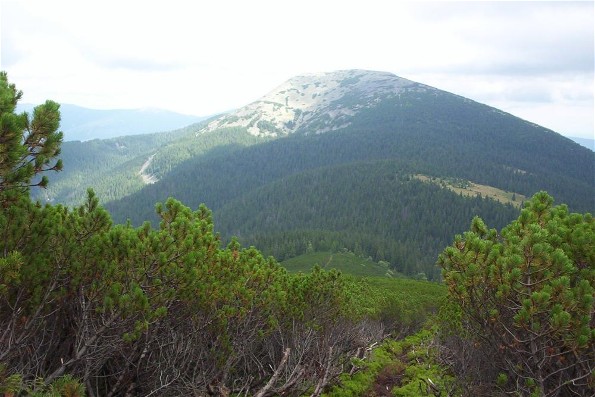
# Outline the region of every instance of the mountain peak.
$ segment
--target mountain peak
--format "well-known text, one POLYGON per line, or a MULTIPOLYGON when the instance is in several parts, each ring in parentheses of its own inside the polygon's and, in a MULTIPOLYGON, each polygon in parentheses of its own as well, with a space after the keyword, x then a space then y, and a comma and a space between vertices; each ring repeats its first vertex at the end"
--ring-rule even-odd
POLYGON ((350 119, 362 109, 372 107, 383 98, 394 97, 405 91, 430 89, 428 87, 397 76, 387 72, 360 70, 342 70, 333 72, 306 74, 291 78, 258 100, 248 105, 209 123, 203 132, 230 127, 245 127, 250 134, 257 136, 281 136, 297 132, 318 134, 346 127, 350 124, 350 119))

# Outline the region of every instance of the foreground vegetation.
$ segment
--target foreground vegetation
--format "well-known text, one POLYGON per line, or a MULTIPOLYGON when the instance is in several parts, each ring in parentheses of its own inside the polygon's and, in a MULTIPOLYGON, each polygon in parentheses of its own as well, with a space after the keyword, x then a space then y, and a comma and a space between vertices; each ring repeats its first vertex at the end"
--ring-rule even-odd
POLYGON ((480 390, 485 387, 526 395, 548 396, 569 395, 592 395, 595 384, 595 328, 594 305, 595 283, 595 219, 589 214, 570 213, 565 205, 554 206, 552 197, 541 191, 527 202, 519 217, 499 233, 494 229, 489 229, 479 217, 473 220, 471 230, 456 237, 454 243, 440 255, 438 263, 442 268, 450 299, 445 329, 452 333, 451 343, 456 346, 454 360, 458 363, 457 374, 470 378, 470 383, 480 390))
MULTIPOLYGON (((594 300, 595 270, 595 221, 590 214, 571 214, 565 205, 554 206, 552 198, 542 191, 527 202, 519 217, 499 233, 475 217, 470 231, 456 237, 437 259, 446 285, 388 277, 359 278, 320 268, 333 262, 330 257, 307 272, 292 273, 254 248, 244 248, 235 240, 224 246, 214 228, 211 212, 203 205, 194 211, 172 198, 156 206, 159 226, 114 225, 91 189, 84 204, 74 208, 39 204, 30 199, 29 188, 48 184, 44 172, 60 169, 59 104, 49 101, 34 110, 33 117, 13 113, 20 94, 0 73, 0 231, 0 393, 5 395, 72 396, 182 395, 322 396, 449 395, 590 396, 595 392, 594 300)), ((360 258, 347 267, 369 262, 360 258)), ((355 257, 349 254, 342 259, 347 263, 355 257)))
POLYGON ((157 209, 163 221, 157 231, 149 227, 111 226, 108 214, 97 205, 97 200, 91 192, 87 203, 72 211, 60 206, 39 207, 22 197, 3 213, 0 221, 7 232, 0 248, 9 253, 1 259, 1 321, 5 325, 0 354, 4 373, 0 381, 4 392, 41 392, 51 390, 67 380, 70 387, 84 387, 89 395, 144 395, 152 393, 183 395, 194 393, 276 395, 281 393, 318 395, 337 378, 351 358, 357 358, 390 330, 388 324, 395 330, 404 331, 404 326, 412 326, 424 311, 435 310, 436 306, 425 308, 410 300, 416 315, 397 309, 396 302, 380 292, 370 296, 370 284, 316 268, 309 274, 289 274, 271 258, 265 258, 253 248, 243 249, 235 242, 223 249, 213 232, 209 212, 204 207, 194 212, 172 199, 157 209))

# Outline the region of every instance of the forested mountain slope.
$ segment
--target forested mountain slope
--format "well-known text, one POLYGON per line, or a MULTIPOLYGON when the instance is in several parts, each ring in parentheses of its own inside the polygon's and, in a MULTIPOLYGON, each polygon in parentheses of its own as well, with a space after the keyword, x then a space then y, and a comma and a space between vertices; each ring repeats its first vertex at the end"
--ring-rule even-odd
MULTIPOLYGON (((195 124, 185 128, 169 132, 119 137, 108 139, 96 139, 84 142, 78 141, 67 141, 62 144, 61 154, 65 167, 61 172, 51 176, 52 183, 44 190, 35 190, 31 192, 33 198, 46 202, 55 202, 70 205, 77 205, 85 199, 87 188, 92 187, 100 196, 105 201, 125 196, 141 189, 144 184, 140 171, 142 167, 158 149, 166 147, 173 142, 182 140, 199 128, 202 124, 195 124)), ((145 174, 150 175, 147 169, 145 174)))
POLYGON ((425 273, 432 279, 439 278, 439 271, 433 265, 440 246, 448 242, 454 233, 460 233, 468 227, 469 221, 477 213, 493 225, 502 226, 517 214, 517 209, 510 205, 505 206, 494 201, 480 198, 464 198, 446 189, 411 178, 399 163, 390 161, 349 164, 303 172, 274 182, 240 197, 216 211, 216 221, 223 236, 236 235, 247 244, 252 244, 281 260, 304 253, 310 244, 315 251, 347 249, 359 255, 390 262, 394 270, 407 274, 425 273))
POLYGON ((135 224, 152 218, 154 203, 173 195, 193 208, 204 202, 213 210, 217 226, 225 239, 235 234, 245 244, 254 244, 267 253, 283 258, 302 253, 309 241, 321 249, 346 248, 389 262, 398 270, 409 274, 422 271, 438 276, 432 264, 438 252, 454 234, 466 229, 473 215, 480 215, 495 227, 501 227, 517 216, 517 209, 484 199, 462 197, 449 190, 423 183, 411 176, 417 174, 470 181, 528 197, 540 190, 546 190, 576 211, 594 211, 593 152, 556 133, 498 110, 449 93, 382 73, 356 71, 319 76, 301 77, 290 81, 257 102, 212 122, 195 137, 197 144, 213 134, 229 136, 226 146, 217 146, 174 167, 157 182, 130 196, 106 205, 118 222, 129 219, 135 224), (250 144, 236 144, 234 140, 248 140, 250 144), (248 137, 263 139, 258 145, 248 137), (307 91, 319 86, 320 93, 307 91))
POLYGON ((201 134, 197 140, 197 133, 206 125, 202 122, 171 132, 122 137, 105 140, 95 140, 84 142, 63 142, 62 157, 66 166, 63 172, 51 176, 52 183, 45 190, 32 192, 33 198, 45 202, 61 203, 72 206, 80 204, 85 198, 89 187, 94 189, 103 202, 113 201, 129 195, 142 189, 145 185, 157 182, 179 164, 191 158, 209 157, 209 151, 225 152, 231 147, 239 147, 266 142, 268 138, 259 138, 234 129, 201 134))

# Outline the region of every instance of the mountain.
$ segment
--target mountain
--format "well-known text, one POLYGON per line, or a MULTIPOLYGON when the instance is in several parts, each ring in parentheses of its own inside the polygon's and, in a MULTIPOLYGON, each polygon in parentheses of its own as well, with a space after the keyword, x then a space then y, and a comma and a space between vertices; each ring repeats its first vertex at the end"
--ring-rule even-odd
MULTIPOLYGON (((100 195, 117 222, 131 221, 135 226, 146 220, 156 222, 154 204, 172 196, 194 209, 204 202, 213 212, 216 227, 225 241, 236 235, 242 244, 255 246, 283 261, 308 251, 351 251, 356 255, 390 263, 391 269, 407 274, 425 273, 429 279, 440 277, 434 264, 438 252, 451 242, 455 234, 467 230, 473 216, 480 215, 490 227, 501 228, 517 216, 522 201, 541 190, 546 190, 559 202, 567 203, 572 211, 595 211, 594 153, 559 134, 499 110, 444 91, 383 72, 352 70, 295 77, 256 101, 236 111, 189 127, 166 141, 150 143, 109 172, 89 169, 86 178, 102 171, 100 195)), ((70 185, 82 196, 86 187, 80 178, 73 183, 61 182, 65 192, 70 185)), ((83 158, 87 141, 75 150, 83 158)), ((109 141, 111 154, 122 142, 109 141)), ((59 195, 47 199, 61 202, 59 195)), ((65 152, 64 162, 67 169, 69 161, 65 152)))
MULTIPOLYGON (((128 109, 106 110, 91 109, 69 104, 61 104, 60 110, 62 118, 61 123, 61 129, 64 134, 64 141, 86 141, 94 139, 106 139, 116 137, 168 131, 181 128, 205 119, 206 117, 187 115, 159 109, 128 109)), ((31 112, 35 105, 29 104, 18 105, 18 112, 26 111, 31 112)))

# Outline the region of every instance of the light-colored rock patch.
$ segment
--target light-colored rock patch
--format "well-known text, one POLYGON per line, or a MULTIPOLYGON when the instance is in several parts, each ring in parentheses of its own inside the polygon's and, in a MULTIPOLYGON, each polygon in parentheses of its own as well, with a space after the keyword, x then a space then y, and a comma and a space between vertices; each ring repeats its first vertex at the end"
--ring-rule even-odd
POLYGON ((295 77, 282 84, 258 100, 236 111, 217 119, 210 123, 198 133, 213 131, 222 128, 237 127, 246 128, 249 133, 256 136, 279 136, 286 135, 299 131, 306 133, 321 133, 347 127, 350 123, 349 119, 363 109, 375 106, 383 98, 395 97, 405 90, 425 90, 426 87, 386 72, 375 72, 359 70, 346 70, 328 73, 311 74, 295 77), (352 95, 354 100, 348 100, 352 95))

